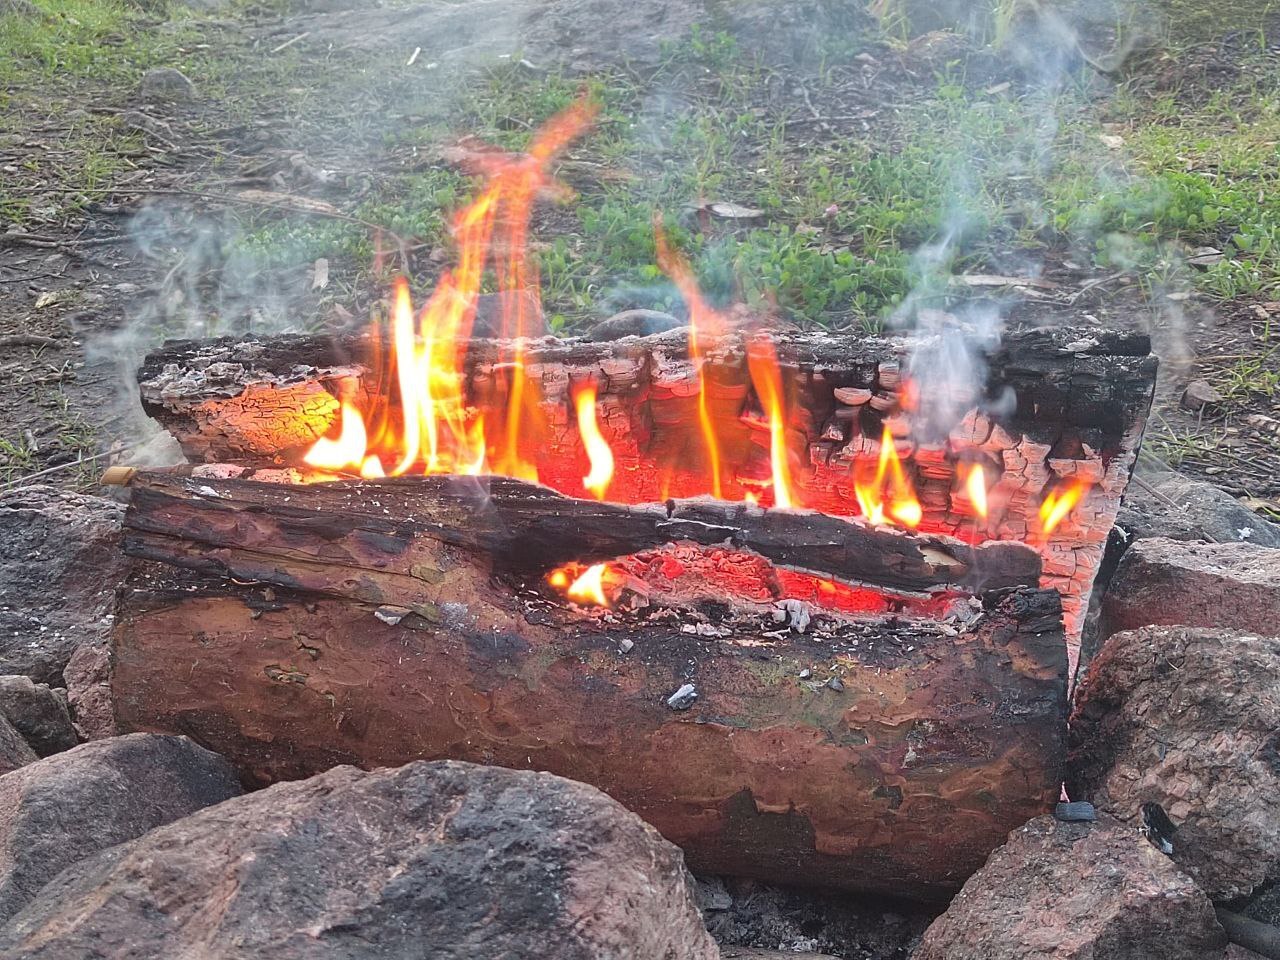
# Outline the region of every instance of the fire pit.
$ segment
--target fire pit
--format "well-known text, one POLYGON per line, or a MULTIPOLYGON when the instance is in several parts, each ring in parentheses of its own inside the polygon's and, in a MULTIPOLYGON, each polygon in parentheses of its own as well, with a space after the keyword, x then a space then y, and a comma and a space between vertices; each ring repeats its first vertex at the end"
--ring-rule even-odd
POLYGON ((457 219, 458 262, 419 311, 401 281, 388 317, 360 338, 287 337, 171 342, 149 356, 138 377, 144 408, 179 440, 192 465, 132 475, 125 550, 147 561, 126 592, 114 637, 116 709, 126 728, 183 732, 229 757, 257 782, 302 776, 341 762, 376 765, 445 757, 548 770, 600 786, 677 841, 696 869, 910 895, 946 896, 1016 827, 1058 799, 1068 672, 1091 585, 1141 438, 1155 377, 1146 337, 1094 329, 1016 330, 978 350, 986 381, 936 396, 921 361, 936 341, 772 330, 748 312, 712 310, 658 229, 658 259, 689 306, 689 325, 654 336, 563 340, 537 335, 536 275, 524 252, 529 211, 553 154, 589 117, 581 106, 552 122, 524 158, 491 157, 488 187, 457 219))

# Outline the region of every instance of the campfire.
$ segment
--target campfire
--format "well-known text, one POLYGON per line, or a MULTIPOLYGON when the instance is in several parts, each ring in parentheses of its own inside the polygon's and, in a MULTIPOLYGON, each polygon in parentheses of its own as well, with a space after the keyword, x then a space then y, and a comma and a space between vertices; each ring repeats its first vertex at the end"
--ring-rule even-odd
POLYGON ((687 305, 688 325, 652 336, 554 339, 542 330, 528 220, 540 193, 553 188, 552 160, 592 119, 582 103, 551 121, 524 155, 483 154, 484 188, 454 219, 455 264, 418 303, 403 278, 367 335, 168 342, 138 374, 144 408, 179 440, 191 464, 133 476, 126 550, 154 562, 127 593, 115 638, 120 712, 135 728, 187 732, 267 782, 349 761, 369 765, 443 756, 548 770, 597 784, 654 823, 702 869, 928 896, 953 889, 1007 832, 1058 799, 1068 674, 1094 577, 1141 439, 1155 374, 1145 337, 1094 329, 1019 329, 979 348, 987 380, 942 397, 918 359, 937 346, 926 337, 813 334, 780 326, 745 308, 714 308, 655 218, 657 261, 687 305))

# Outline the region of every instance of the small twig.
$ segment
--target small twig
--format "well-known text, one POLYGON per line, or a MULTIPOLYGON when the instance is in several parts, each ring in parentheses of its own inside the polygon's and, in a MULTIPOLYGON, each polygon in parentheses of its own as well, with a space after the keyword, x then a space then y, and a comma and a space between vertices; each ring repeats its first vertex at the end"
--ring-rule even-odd
POLYGON ((15 283, 35 280, 60 276, 60 274, 50 273, 39 274, 9 278, 0 278, 0 284, 15 283))
POLYGON ((181 196, 213 202, 244 205, 324 217, 358 225, 370 230, 379 230, 388 236, 395 238, 400 245, 406 244, 404 238, 380 225, 336 211, 311 208, 271 202, 259 199, 242 197, 230 194, 218 194, 178 188, 139 188, 133 189, 125 187, 113 193, 155 196, 181 196))
POLYGON ((108 456, 119 455, 129 452, 132 448, 112 449, 89 457, 79 457, 75 460, 44 469, 35 473, 0 484, 0 491, 7 491, 18 487, 31 481, 68 469, 90 463, 108 456))
POLYGON ((48 346, 56 344, 57 340, 51 337, 33 334, 14 334, 10 335, 0 336, 0 347, 21 346, 48 346))
POLYGON ((826 116, 817 115, 806 118, 783 119, 783 125, 790 126, 807 125, 813 123, 825 124, 823 123, 865 120, 876 116, 879 111, 870 111, 857 114, 826 116))
POLYGON ((407 62, 405 67, 412 67, 417 60, 421 52, 421 46, 415 48, 407 62))
POLYGON ((298 42, 310 36, 310 31, 306 31, 282 43, 269 51, 271 55, 277 54, 298 42))
POLYGON ((1068 305, 1074 305, 1078 299, 1088 292, 1098 287, 1114 281, 1126 275, 1127 271, 1120 271, 1111 275, 1089 281, 1081 286, 1081 288, 1069 297, 1066 301, 1068 305))

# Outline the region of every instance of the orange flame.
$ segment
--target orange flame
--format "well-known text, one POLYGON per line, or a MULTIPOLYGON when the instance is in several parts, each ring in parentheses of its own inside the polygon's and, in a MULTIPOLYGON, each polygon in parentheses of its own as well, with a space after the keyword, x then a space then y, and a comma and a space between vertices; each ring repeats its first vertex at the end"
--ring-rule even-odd
POLYGON ((795 502, 786 436, 786 419, 781 374, 773 344, 768 338, 758 337, 749 342, 747 352, 749 372, 762 406, 768 418, 770 438, 770 452, 774 505, 781 508, 791 508, 795 502))
POLYGON ((969 500, 978 516, 985 519, 988 515, 988 494, 985 470, 981 464, 974 464, 969 470, 965 483, 965 490, 969 500))
POLYGON ((538 391, 525 370, 524 355, 537 300, 538 276, 527 255, 528 225, 535 196, 548 182, 547 168, 551 160, 592 121, 596 107, 579 101, 543 126, 524 157, 501 157, 485 163, 489 180, 479 197, 456 216, 452 231, 460 252, 457 267, 444 273, 416 321, 406 280, 396 282, 391 320, 391 354, 379 376, 398 385, 398 417, 368 431, 369 412, 344 405, 339 438, 318 440, 303 458, 310 466, 335 471, 358 468, 364 476, 399 475, 412 472, 477 474, 492 471, 528 480, 537 480, 537 469, 520 451, 536 445, 543 428, 538 391), (509 371, 505 423, 493 449, 488 449, 484 422, 468 407, 464 393, 465 353, 487 264, 491 263, 497 280, 503 337, 513 353, 502 364, 509 371))
POLYGON ((713 420, 709 411, 706 367, 699 338, 704 334, 713 337, 721 335, 727 327, 724 318, 707 304, 702 295, 687 261, 671 246, 664 230, 660 213, 654 212, 653 221, 658 264, 676 286, 685 302, 689 312, 689 355, 697 372, 699 387, 697 399, 699 424, 708 458, 712 496, 722 498, 721 460, 720 447, 713 420))
POLYGON ((609 486, 613 478, 615 465, 612 450, 600 431, 597 416, 597 388, 594 382, 585 385, 576 391, 574 398, 578 426, 590 463, 589 473, 583 479, 583 486, 599 500, 604 500, 609 486))
POLYGON ((607 570, 607 564, 600 563, 590 566, 569 585, 566 592, 568 597, 578 603, 599 605, 606 607, 610 606, 609 600, 604 591, 604 576, 607 570))
POLYGON ((1042 535, 1047 538, 1071 512, 1089 490, 1092 484, 1087 480, 1075 479, 1050 491, 1044 496, 1039 511, 1042 524, 1042 535))
POLYGON ((886 425, 881 439, 880 452, 873 478, 868 482, 860 481, 856 475, 858 471, 855 466, 854 492, 863 516, 874 525, 892 522, 914 529, 922 521, 923 511, 897 453, 894 437, 886 425))

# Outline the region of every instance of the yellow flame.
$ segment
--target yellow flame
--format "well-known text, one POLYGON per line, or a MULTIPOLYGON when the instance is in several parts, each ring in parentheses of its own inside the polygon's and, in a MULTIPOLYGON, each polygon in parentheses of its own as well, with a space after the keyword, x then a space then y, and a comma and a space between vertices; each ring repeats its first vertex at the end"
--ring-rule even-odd
POLYGON ((877 524, 894 521, 903 526, 914 529, 922 521, 923 511, 897 453, 894 437, 886 425, 881 438, 880 451, 874 476, 868 483, 857 478, 855 469, 854 492, 862 514, 870 523, 877 524))
POLYGON ((590 467, 589 473, 583 478, 584 488, 590 492, 599 500, 604 500, 609 486, 613 479, 615 463, 611 448, 599 429, 597 414, 597 387, 593 382, 584 385, 576 391, 574 397, 579 431, 589 459, 590 467))
POLYGON ((786 438, 786 416, 780 369, 772 343, 768 338, 755 338, 749 343, 747 352, 749 372, 762 406, 768 419, 770 438, 770 455, 774 505, 781 508, 791 508, 795 503, 786 438))
POLYGON ((607 569, 607 564, 600 563, 590 566, 571 583, 567 589, 567 597, 579 603, 592 604, 609 607, 609 601, 604 591, 604 584, 603 579, 607 569))
POLYGON ((332 439, 321 436, 303 458, 308 465, 334 470, 354 469, 360 471, 364 463, 367 444, 367 431, 361 414, 353 405, 343 402, 340 407, 339 422, 339 437, 332 439))
POLYGON ((708 305, 702 295, 687 261, 670 245, 662 224, 661 213, 655 211, 653 219, 658 264, 673 282, 684 300, 689 312, 689 355, 697 374, 699 386, 697 397, 698 420, 709 465, 711 494, 717 498, 723 498, 720 444, 716 433, 714 421, 709 409, 705 358, 702 348, 701 337, 705 334, 711 337, 719 336, 725 329, 725 320, 708 305))
POLYGON ((1045 495, 1039 510, 1042 526, 1042 534, 1046 537, 1052 533, 1071 512, 1092 486, 1088 480, 1076 479, 1056 488, 1045 495))
POLYGON ((522 479, 537 480, 537 469, 521 456, 520 447, 535 447, 542 427, 537 386, 524 368, 525 344, 532 331, 538 284, 537 272, 527 254, 528 226, 536 193, 548 183, 548 162, 589 124, 597 108, 582 100, 557 116, 538 132, 526 156, 501 156, 487 165, 488 182, 479 197, 456 216, 452 231, 459 250, 457 267, 443 274, 416 321, 407 281, 396 280, 390 322, 391 355, 382 359, 375 348, 376 378, 396 384, 399 402, 395 416, 386 416, 386 396, 379 395, 371 411, 344 407, 339 440, 320 439, 303 458, 310 465, 331 470, 357 469, 365 476, 400 475, 411 472, 479 474, 490 469, 522 479), (465 400, 465 355, 486 268, 490 262, 497 277, 503 341, 511 344, 512 355, 501 357, 509 376, 505 421, 490 465, 483 424, 465 400), (371 436, 366 417, 377 426, 371 436))
POLYGON ((969 500, 978 516, 984 518, 988 517, 988 495, 985 471, 981 464, 974 464, 969 471, 965 483, 965 489, 969 500))

